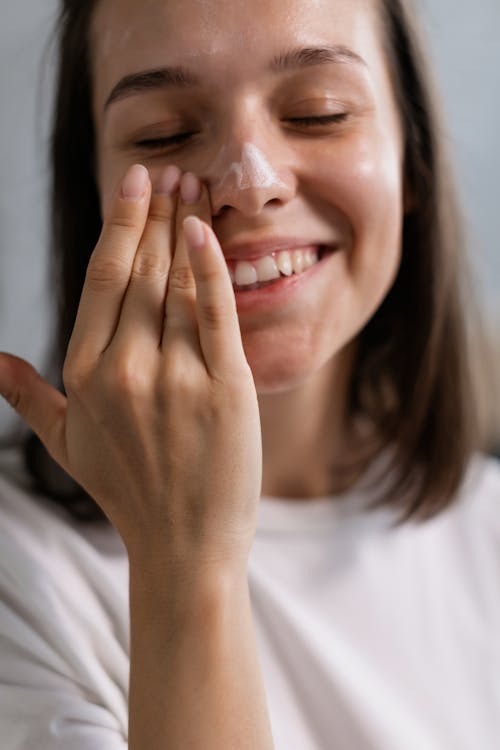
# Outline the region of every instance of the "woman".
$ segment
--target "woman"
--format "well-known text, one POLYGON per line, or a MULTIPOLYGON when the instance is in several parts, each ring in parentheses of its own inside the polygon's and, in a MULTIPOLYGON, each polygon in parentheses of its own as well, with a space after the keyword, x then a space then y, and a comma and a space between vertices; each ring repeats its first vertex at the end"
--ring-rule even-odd
POLYGON ((460 235, 430 87, 410 11, 399 0, 273 0, 250 4, 241 0, 66 1, 62 16, 60 72, 53 145, 55 239, 63 275, 59 344, 65 396, 39 377, 28 364, 6 354, 0 358, 0 390, 105 520, 99 531, 52 508, 3 483, 6 570, 2 577, 7 668, 1 690, 5 747, 88 748, 329 748, 356 749, 493 748, 498 735, 498 563, 500 472, 497 463, 473 454, 480 447, 459 276, 460 235))

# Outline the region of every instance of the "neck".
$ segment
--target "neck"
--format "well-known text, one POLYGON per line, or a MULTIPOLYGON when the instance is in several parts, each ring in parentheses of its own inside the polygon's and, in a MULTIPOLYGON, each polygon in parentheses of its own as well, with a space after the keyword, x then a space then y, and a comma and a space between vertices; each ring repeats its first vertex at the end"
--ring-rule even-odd
POLYGON ((353 445, 346 416, 348 392, 355 348, 351 346, 344 349, 300 386, 292 390, 269 394, 258 394, 262 432, 263 466, 262 495, 291 498, 311 498, 335 494, 346 489, 357 478, 350 473, 332 471, 332 463, 342 462, 343 458, 352 455, 353 445))

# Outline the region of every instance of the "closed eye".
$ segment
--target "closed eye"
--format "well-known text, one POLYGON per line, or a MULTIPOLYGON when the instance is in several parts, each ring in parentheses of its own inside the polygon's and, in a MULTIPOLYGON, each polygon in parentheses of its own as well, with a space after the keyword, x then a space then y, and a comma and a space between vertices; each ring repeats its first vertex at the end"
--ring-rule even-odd
POLYGON ((195 132, 188 132, 184 133, 181 133, 171 136, 153 139, 148 139, 136 142, 134 146, 141 148, 153 150, 158 149, 166 148, 170 146, 182 143, 189 138, 196 134, 195 132))
POLYGON ((319 116, 313 116, 297 118, 289 118, 288 122, 296 123, 307 127, 310 126, 318 126, 341 122, 345 121, 349 114, 346 112, 336 114, 319 116))
MULTIPOLYGON (((184 143, 184 142, 198 133, 193 131, 160 138, 142 140, 135 143, 134 146, 149 150, 159 150, 175 145, 184 143)), ((348 117, 348 113, 345 112, 336 114, 319 116, 312 116, 296 118, 288 118, 287 122, 299 125, 305 127, 316 127, 345 121, 348 117)))

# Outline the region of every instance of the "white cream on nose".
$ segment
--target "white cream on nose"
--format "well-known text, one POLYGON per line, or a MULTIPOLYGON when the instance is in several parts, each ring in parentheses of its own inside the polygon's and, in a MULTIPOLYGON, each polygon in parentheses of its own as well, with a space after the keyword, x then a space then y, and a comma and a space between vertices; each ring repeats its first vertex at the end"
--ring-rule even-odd
POLYGON ((243 190, 251 188, 266 188, 275 187, 286 188, 286 186, 274 170, 262 151, 255 145, 251 143, 244 143, 242 151, 242 157, 241 162, 233 162, 229 167, 217 184, 215 188, 220 188, 234 173, 236 184, 239 190, 243 190))

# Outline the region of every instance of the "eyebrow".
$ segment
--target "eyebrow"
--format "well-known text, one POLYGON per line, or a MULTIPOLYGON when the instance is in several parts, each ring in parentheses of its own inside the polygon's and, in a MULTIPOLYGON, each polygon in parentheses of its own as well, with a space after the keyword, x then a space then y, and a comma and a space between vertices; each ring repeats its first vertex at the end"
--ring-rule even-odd
MULTIPOLYGON (((155 90, 176 88, 181 89, 193 88, 201 84, 201 78, 185 67, 179 66, 174 66, 143 71, 125 76, 115 85, 107 99, 104 108, 105 112, 113 102, 135 95, 155 90)), ((334 63, 354 63, 367 67, 366 61, 354 51, 343 45, 322 46, 299 48, 286 51, 274 57, 269 66, 270 71, 276 73, 289 72, 315 66, 334 63)))
POLYGON ((338 63, 355 63, 367 67, 366 61, 358 54, 349 48, 343 45, 329 45, 325 46, 308 47, 289 50, 275 57, 271 63, 270 68, 271 72, 287 72, 293 70, 325 64, 338 63))

